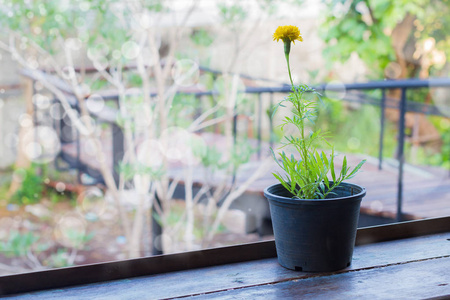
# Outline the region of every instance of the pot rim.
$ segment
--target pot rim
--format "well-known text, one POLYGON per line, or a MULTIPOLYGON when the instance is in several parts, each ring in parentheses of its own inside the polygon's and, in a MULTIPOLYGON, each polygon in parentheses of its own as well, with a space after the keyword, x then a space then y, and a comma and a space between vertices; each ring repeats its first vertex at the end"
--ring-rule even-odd
POLYGON ((361 191, 352 195, 332 198, 318 199, 294 199, 283 196, 280 196, 270 191, 277 187, 281 187, 284 188, 281 183, 273 184, 264 189, 264 196, 270 201, 272 201, 289 204, 301 203, 308 204, 312 204, 316 203, 317 204, 325 202, 331 203, 330 202, 348 201, 362 199, 366 194, 366 189, 363 187, 354 183, 342 182, 339 186, 355 187, 361 191))

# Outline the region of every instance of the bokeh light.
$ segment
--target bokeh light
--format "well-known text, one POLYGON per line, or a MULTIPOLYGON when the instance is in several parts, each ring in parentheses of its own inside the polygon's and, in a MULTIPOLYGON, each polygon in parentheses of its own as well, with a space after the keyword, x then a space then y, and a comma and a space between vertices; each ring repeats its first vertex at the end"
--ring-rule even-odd
POLYGON ((66 247, 78 249, 82 247, 84 243, 84 239, 86 235, 86 224, 84 220, 77 214, 73 213, 67 213, 60 218, 55 227, 54 232, 55 239, 61 244, 66 247))
POLYGON ((39 163, 47 163, 55 159, 55 157, 59 154, 61 147, 60 141, 58 136, 55 131, 51 127, 43 126, 38 126, 28 130, 24 135, 22 143, 22 150, 29 159, 34 162, 39 163))
POLYGON ((71 126, 72 124, 72 120, 69 114, 73 115, 76 119, 78 119, 80 114, 79 113, 78 111, 74 109, 70 109, 70 110, 64 112, 62 120, 67 126, 71 126))
POLYGON ((83 191, 77 198, 77 209, 79 213, 90 218, 94 217, 99 218, 105 213, 107 205, 103 191, 97 187, 90 187, 83 191))
POLYGON ((75 72, 74 68, 71 66, 66 66, 62 68, 62 77, 67 80, 71 80, 72 77, 75 72))
POLYGON ((79 3, 79 6, 80 10, 85 12, 89 11, 89 10, 91 6, 90 2, 86 1, 83 1, 79 3))
POLYGON ((194 61, 190 59, 183 59, 175 62, 175 63, 172 69, 172 77, 175 83, 180 86, 186 86, 184 87, 191 86, 197 84, 200 74, 199 68, 198 64, 194 61))
POLYGON ((142 130, 147 128, 152 122, 152 114, 151 110, 152 109, 147 106, 145 106, 139 109, 134 112, 133 111, 134 121, 134 126, 135 126, 137 130, 142 130))
POLYGON ((154 246, 157 250, 168 252, 172 247, 172 239, 169 235, 165 234, 160 234, 162 235, 159 235, 153 240, 154 246))
POLYGON ((108 204, 107 204, 104 209, 102 214, 99 217, 101 221, 107 225, 110 225, 117 224, 119 220, 118 214, 119 216, 118 210, 115 206, 108 204))
POLYGON ((66 187, 65 183, 61 182, 58 182, 55 187, 56 190, 61 193, 65 191, 66 187))
POLYGON ((186 140, 189 134, 185 129, 178 127, 171 127, 163 131, 161 135, 161 141, 160 145, 161 147, 161 151, 166 157, 170 161, 174 162, 182 160, 184 158, 186 149, 186 140))
POLYGON ((24 113, 19 116, 19 122, 20 126, 28 128, 32 126, 33 124, 33 120, 31 115, 24 113))
POLYGON ((82 130, 80 130, 80 133, 85 135, 89 135, 95 132, 96 128, 96 122, 93 118, 88 115, 84 115, 79 118, 80 123, 81 121, 81 126, 82 130))
POLYGON ((33 94, 32 102, 40 109, 47 109, 50 107, 51 103, 50 99, 46 96, 38 93, 34 95, 33 94))
POLYGON ((354 150, 358 150, 360 147, 361 142, 360 141, 358 138, 354 137, 350 137, 347 141, 347 145, 349 149, 354 150))
POLYGON ((87 53, 88 58, 93 62, 98 61, 102 58, 106 58, 110 51, 110 50, 109 46, 104 43, 97 43, 96 45, 88 48, 87 53))
POLYGON ((150 14, 151 13, 146 12, 144 13, 142 13, 139 17, 139 22, 140 26, 144 29, 148 29, 152 27, 153 25, 153 20, 156 18, 152 18, 150 14))
POLYGON ((122 54, 125 58, 131 60, 136 59, 140 52, 140 48, 139 46, 136 42, 132 41, 128 41, 124 43, 121 48, 122 54))
POLYGON ((65 47, 68 49, 75 51, 79 51, 81 49, 82 45, 82 41, 78 38, 67 38, 65 42, 65 47))
POLYGON ((162 165, 163 155, 161 150, 162 148, 159 141, 152 139, 148 139, 139 145, 137 151, 137 161, 144 166, 154 168, 158 168, 162 165))
POLYGON ((102 111, 105 106, 105 102, 103 98, 100 95, 96 94, 92 94, 86 101, 86 105, 89 111, 94 113, 98 113, 102 111))
POLYGON ((98 57, 97 59, 93 60, 93 64, 96 69, 100 71, 102 71, 106 69, 109 65, 109 62, 107 58, 105 57, 98 57))
POLYGON ((170 127, 162 132, 159 145, 162 154, 167 158, 169 162, 179 162, 186 165, 191 165, 198 164, 200 161, 199 156, 206 151, 206 144, 202 137, 191 133, 180 127, 170 127))
POLYGON ((39 63, 35 57, 30 57, 26 59, 27 64, 29 68, 34 69, 40 68, 39 67, 39 63))
POLYGON ((49 111, 50 116, 55 120, 60 120, 63 118, 64 112, 62 105, 58 102, 51 105, 49 111))
POLYGON ((382 202, 378 200, 377 200, 370 202, 370 208, 375 211, 380 212, 382 211, 384 206, 382 202))

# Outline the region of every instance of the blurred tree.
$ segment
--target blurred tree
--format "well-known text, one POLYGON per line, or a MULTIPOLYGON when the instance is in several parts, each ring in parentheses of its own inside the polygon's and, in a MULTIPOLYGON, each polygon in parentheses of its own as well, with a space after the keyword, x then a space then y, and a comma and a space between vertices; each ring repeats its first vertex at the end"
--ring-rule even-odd
MULTIPOLYGON (((202 195, 207 193, 218 213, 207 215, 214 217, 215 225, 207 227, 209 242, 230 204, 260 175, 264 173, 267 164, 262 163, 247 181, 239 185, 231 184, 236 165, 230 164, 230 170, 219 184, 215 183, 214 191, 209 187, 194 195, 192 190, 193 186, 194 163, 186 163, 189 151, 182 151, 183 174, 170 181, 169 168, 176 159, 163 149, 182 147, 171 142, 179 140, 187 150, 191 147, 199 130, 224 122, 226 140, 232 140, 232 126, 239 82, 235 66, 241 66, 244 59, 240 53, 249 40, 238 36, 251 36, 255 27, 262 23, 264 17, 276 7, 276 0, 257 0, 260 10, 248 1, 217 1, 218 24, 223 24, 235 34, 233 53, 225 55, 231 60, 222 76, 224 83, 223 94, 198 116, 192 114, 198 110, 183 109, 184 117, 178 115, 176 93, 183 86, 196 85, 199 71, 196 59, 176 60, 177 52, 185 45, 181 44, 191 29, 188 21, 202 1, 146 0, 129 1, 121 0, 80 0, 66 1, 0 0, 0 48, 10 53, 20 66, 30 72, 42 88, 60 100, 65 115, 84 140, 91 140, 100 171, 119 214, 130 257, 138 257, 145 236, 145 219, 150 215, 148 207, 157 212, 163 227, 168 220, 173 203, 172 198, 177 184, 183 181, 185 188, 186 215, 180 220, 177 230, 183 230, 186 249, 194 249, 194 207, 202 195), (104 158, 111 153, 101 140, 99 127, 92 121, 88 103, 99 85, 98 80, 117 92, 118 100, 117 125, 122 129, 126 146, 118 178, 113 177, 114 171, 104 158), (127 213, 125 190, 133 186, 139 194, 134 215, 127 213), (71 106, 67 95, 49 79, 55 77, 74 94, 80 109, 79 116, 71 106), (257 16, 256 21, 251 21, 250 28, 246 28, 250 13, 257 16), (127 90, 134 85, 138 95, 130 95, 127 90), (183 117, 185 128, 178 128, 179 122, 183 117), (182 132, 184 139, 174 137, 182 132), (156 193, 159 201, 151 201, 156 193), (222 206, 216 205, 221 200, 222 206)), ((229 146, 223 153, 224 160, 231 156, 230 161, 242 163, 233 154, 244 149, 229 146)), ((215 39, 201 33, 194 36, 198 44, 208 47, 215 39)), ((29 109, 28 115, 33 115, 33 86, 30 85, 29 109)), ((299 0, 283 0, 289 2, 299 2, 299 0)))
MULTIPOLYGON (((322 25, 321 36, 327 44, 324 54, 329 66, 336 61, 345 62, 355 52, 368 68, 369 77, 378 79, 383 78, 393 79, 436 76, 447 76, 445 67, 450 59, 450 0, 400 0, 396 1, 384 0, 325 0, 329 11, 322 25)), ((432 123, 422 114, 407 113, 406 118, 406 126, 411 129, 413 149, 417 150, 417 146, 431 143, 435 151, 440 151, 441 141, 441 135, 432 123)), ((422 102, 431 100, 431 98, 421 93, 409 94, 407 98, 422 102)), ((387 118, 394 122, 398 122, 399 116, 398 109, 386 109, 387 118)), ((400 91, 390 91, 389 96, 395 99, 400 99, 400 91)))
POLYGON ((329 63, 336 61, 346 61, 354 51, 366 64, 369 68, 372 76, 376 78, 397 78, 428 77, 430 70, 433 75, 436 71, 441 70, 450 59, 450 53, 448 49, 450 45, 450 0, 401 0, 397 1, 381 0, 325 0, 329 10, 321 29, 321 35, 327 44, 324 54, 329 63))

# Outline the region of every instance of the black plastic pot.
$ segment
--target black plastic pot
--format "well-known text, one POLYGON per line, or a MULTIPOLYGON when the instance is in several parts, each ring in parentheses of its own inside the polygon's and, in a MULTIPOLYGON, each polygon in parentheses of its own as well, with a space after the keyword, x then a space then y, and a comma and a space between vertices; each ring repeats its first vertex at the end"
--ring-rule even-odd
POLYGON ((269 202, 278 260, 283 267, 294 270, 316 272, 336 271, 347 267, 351 264, 360 209, 360 203, 366 192, 364 188, 354 184, 342 183, 333 191, 337 194, 331 198, 310 200, 292 199, 292 195, 280 184, 272 185, 265 189, 264 194, 269 202))

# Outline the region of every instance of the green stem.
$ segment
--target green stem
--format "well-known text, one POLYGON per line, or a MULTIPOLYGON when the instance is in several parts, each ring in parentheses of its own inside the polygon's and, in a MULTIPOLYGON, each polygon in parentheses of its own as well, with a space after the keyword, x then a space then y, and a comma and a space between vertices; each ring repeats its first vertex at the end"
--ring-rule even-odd
POLYGON ((285 57, 287 62, 288 71, 290 80, 292 87, 293 91, 295 92, 294 84, 292 79, 290 67, 289 58, 289 54, 287 53, 285 53, 285 57))
MULTIPOLYGON (((301 99, 299 99, 299 97, 294 85, 291 74, 289 57, 290 47, 290 40, 289 42, 285 42, 285 56, 287 64, 289 76, 291 82, 292 88, 292 90, 294 93, 298 104, 296 108, 298 110, 299 114, 303 116, 303 112, 301 106, 301 99)), ((305 120, 301 119, 301 126, 300 130, 302 139, 302 151, 305 170, 307 170, 307 162, 308 156, 306 147, 305 142, 304 125, 304 121, 305 120)))

